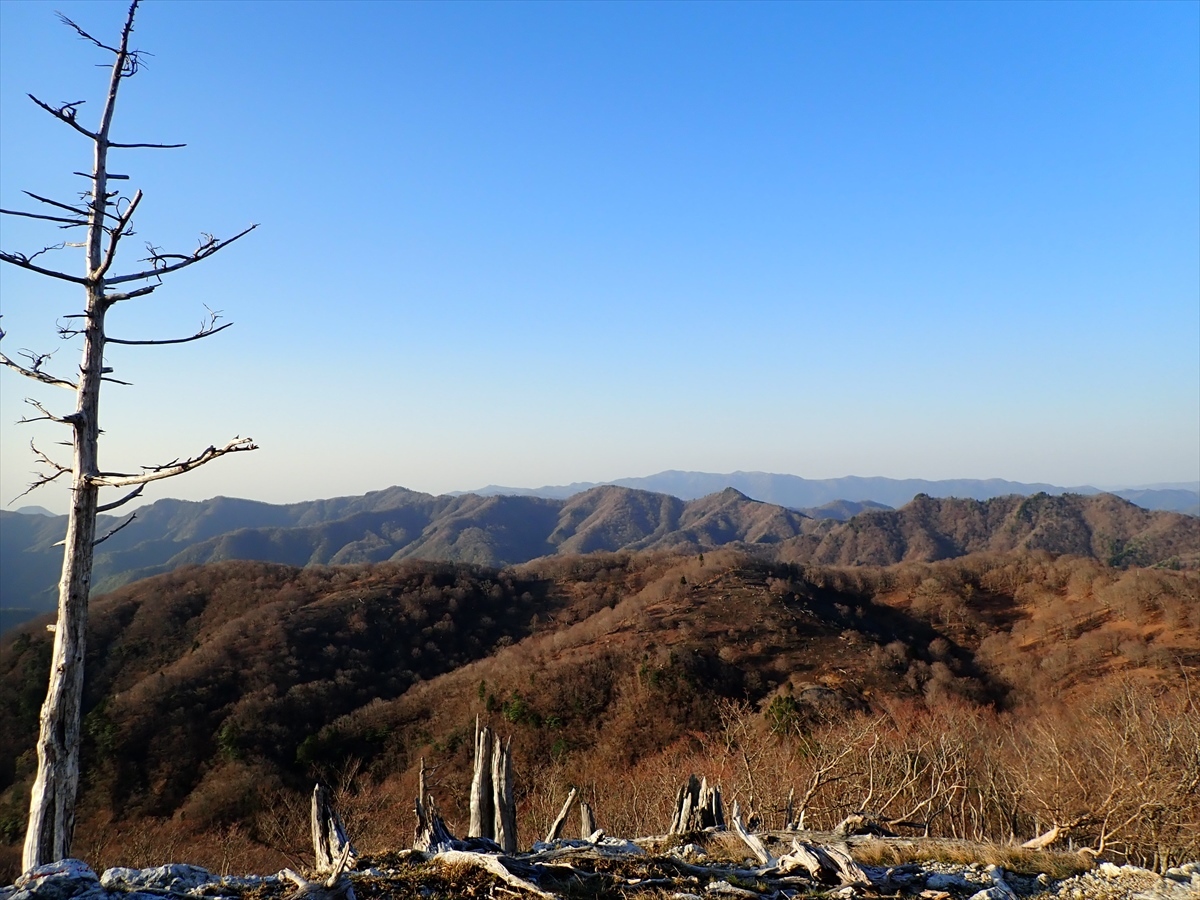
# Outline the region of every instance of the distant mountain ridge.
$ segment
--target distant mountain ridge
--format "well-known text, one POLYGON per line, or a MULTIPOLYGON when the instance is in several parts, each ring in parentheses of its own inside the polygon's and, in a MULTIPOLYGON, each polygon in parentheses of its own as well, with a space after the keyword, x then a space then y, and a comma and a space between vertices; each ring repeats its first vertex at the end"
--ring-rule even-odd
MULTIPOLYGON (((711 473, 668 470, 651 476, 623 478, 601 483, 584 482, 528 489, 491 485, 469 492, 482 496, 507 495, 565 499, 603 484, 609 484, 667 494, 686 500, 695 499, 731 487, 753 499, 801 510, 815 508, 840 501, 873 502, 895 508, 902 506, 919 494, 982 500, 1014 494, 1029 496, 1039 493, 1055 495, 1069 493, 1093 495, 1103 491, 1090 485, 1067 487, 1041 483, 1023 483, 997 479, 961 479, 933 480, 851 476, 831 479, 808 479, 793 475, 758 472, 711 473)), ((1111 492, 1146 508, 1200 515, 1200 490, 1187 490, 1181 484, 1167 487, 1120 490, 1111 492)))
MULTIPOLYGON (((619 486, 599 486, 564 500, 529 496, 434 496, 397 487, 364 495, 280 506, 225 497, 199 503, 165 499, 138 510, 133 522, 106 541, 96 554, 93 591, 99 594, 138 579, 189 565, 237 559, 301 566, 427 559, 501 566, 547 556, 609 551, 665 550, 692 553, 727 546, 743 547, 783 561, 886 565, 910 559, 937 560, 982 550, 1036 549, 1094 557, 1118 565, 1153 565, 1168 559, 1185 566, 1200 564, 1200 519, 1175 513, 1148 511, 1112 495, 1013 495, 985 500, 935 498, 922 494, 898 511, 847 501, 828 506, 820 519, 788 507, 754 500, 732 487, 692 500, 619 486)), ((0 512, 0 593, 4 628, 53 607, 66 518, 0 512)), ((101 534, 121 520, 102 515, 101 534)))

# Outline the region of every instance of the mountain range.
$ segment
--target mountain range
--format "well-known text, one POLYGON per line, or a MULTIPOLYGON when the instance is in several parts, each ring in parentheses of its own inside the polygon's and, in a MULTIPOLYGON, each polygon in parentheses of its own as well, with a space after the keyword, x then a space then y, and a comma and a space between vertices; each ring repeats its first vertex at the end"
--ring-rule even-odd
MULTIPOLYGON (((1147 510, 1111 494, 1008 495, 984 500, 929 497, 923 493, 899 510, 848 500, 805 511, 752 499, 733 487, 692 500, 620 486, 597 486, 563 499, 530 496, 430 495, 396 487, 360 496, 278 505, 221 497, 201 502, 162 500, 137 510, 135 519, 97 548, 92 591, 99 594, 138 579, 187 565, 239 559, 299 566, 361 564, 424 558, 499 567, 554 555, 653 550, 692 553, 733 545, 782 562, 886 565, 901 561, 946 559, 982 550, 1029 549, 1093 557, 1114 565, 1195 565, 1200 559, 1200 518, 1147 510)), ((66 518, 0 512, 0 624, 5 629, 53 607, 66 518)), ((101 516, 98 534, 114 529, 123 519, 101 516)))
MULTIPOLYGON (((841 501, 868 501, 892 507, 902 506, 919 494, 982 500, 1013 494, 1025 495, 1074 493, 1088 495, 1106 492, 1089 485, 1065 487, 1042 483, 1025 483, 996 479, 967 479, 933 480, 854 476, 830 479, 808 479, 788 474, 737 471, 725 474, 669 470, 648 476, 624 478, 602 483, 584 482, 528 489, 491 485, 469 492, 483 496, 514 495, 565 499, 603 484, 607 484, 673 495, 685 500, 695 499, 731 487, 754 499, 792 508, 803 509, 841 501)), ((1200 481, 1146 486, 1108 491, 1145 508, 1200 515, 1200 481)))

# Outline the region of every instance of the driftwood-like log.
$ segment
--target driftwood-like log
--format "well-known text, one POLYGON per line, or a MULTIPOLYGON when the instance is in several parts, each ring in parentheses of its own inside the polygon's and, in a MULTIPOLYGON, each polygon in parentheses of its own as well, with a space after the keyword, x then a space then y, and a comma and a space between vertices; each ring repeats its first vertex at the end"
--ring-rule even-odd
POLYGON ((354 868, 357 862, 357 854, 348 838, 339 816, 333 807, 328 788, 318 783, 314 789, 311 805, 311 833, 313 842, 316 872, 323 873, 333 871, 340 861, 343 868, 354 868))
POLYGON ((557 900, 555 895, 542 890, 532 883, 511 873, 496 856, 459 850, 447 850, 439 853, 434 857, 434 862, 439 861, 452 865, 471 865, 482 869, 499 879, 508 886, 547 900, 557 900))
POLYGON ((1025 842, 1020 846, 1024 849, 1039 850, 1043 850, 1053 845, 1063 836, 1064 830, 1061 826, 1056 825, 1037 837, 1025 842))
POLYGON ((495 821, 494 799, 492 747, 492 734, 487 726, 481 726, 476 717, 474 760, 470 797, 470 818, 468 837, 480 837, 493 838, 495 821))
POLYGON ((802 868, 815 881, 832 885, 868 885, 872 883, 866 872, 846 852, 834 847, 826 847, 800 842, 794 839, 792 843, 792 851, 777 861, 777 869, 782 872, 791 872, 802 868))
POLYGON ((733 803, 731 823, 733 828, 762 865, 766 867, 773 867, 778 865, 779 860, 770 853, 761 839, 749 832, 742 821, 740 808, 737 799, 733 803))
POLYGON ((493 804, 494 812, 494 839, 504 852, 508 854, 515 853, 518 846, 514 789, 512 771, 511 736, 503 747, 498 738, 494 742, 491 779, 494 790, 493 804))
POLYGON ((351 881, 344 873, 352 852, 350 845, 346 842, 338 859, 334 864, 331 872, 324 882, 316 882, 310 881, 289 868, 285 868, 280 874, 290 880, 297 886, 297 890, 290 896, 288 900, 357 900, 351 881))
POLYGON ((584 800, 580 800, 581 828, 580 837, 584 840, 591 840, 597 831, 593 809, 588 802, 584 800))
POLYGON ((578 793, 577 788, 572 788, 559 814, 551 825, 544 842, 549 843, 558 840, 562 837, 562 832, 567 818, 576 800, 578 793))
POLYGON ((848 815, 834 828, 833 833, 840 838, 856 835, 871 835, 883 837, 897 837, 896 832, 892 831, 890 825, 904 825, 910 827, 924 827, 924 823, 916 823, 904 821, 886 821, 861 813, 853 813, 848 815))

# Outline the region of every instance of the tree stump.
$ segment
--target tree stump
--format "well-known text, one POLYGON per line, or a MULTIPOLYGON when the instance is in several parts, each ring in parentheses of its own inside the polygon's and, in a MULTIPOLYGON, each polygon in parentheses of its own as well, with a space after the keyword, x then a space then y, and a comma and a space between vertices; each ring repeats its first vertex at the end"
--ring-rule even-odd
POLYGON ((311 831, 314 849, 316 872, 323 873, 333 871, 340 861, 344 868, 354 868, 357 862, 357 854, 349 840, 340 819, 332 805, 328 788, 318 783, 314 789, 311 806, 311 831))

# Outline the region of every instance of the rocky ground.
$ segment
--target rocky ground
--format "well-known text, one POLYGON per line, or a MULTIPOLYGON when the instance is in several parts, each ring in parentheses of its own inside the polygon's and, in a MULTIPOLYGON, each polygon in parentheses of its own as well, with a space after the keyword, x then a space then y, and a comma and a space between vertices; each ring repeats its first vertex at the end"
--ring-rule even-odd
POLYGON ((562 840, 529 853, 508 857, 491 854, 452 853, 432 855, 409 851, 360 860, 358 868, 336 880, 332 889, 305 879, 287 870, 270 876, 229 876, 186 865, 167 865, 149 869, 109 869, 99 875, 79 860, 68 860, 37 869, 0 890, 0 900, 162 900, 168 898, 267 900, 307 897, 316 900, 444 900, 451 898, 530 897, 594 900, 637 897, 652 900, 787 900, 811 897, 858 898, 919 898, 925 900, 1186 900, 1200 897, 1200 863, 1189 863, 1159 875, 1143 868, 1102 863, 1088 871, 1056 878, 1044 873, 1018 873, 991 865, 926 862, 890 866, 863 866, 871 884, 822 884, 803 873, 749 867, 745 861, 712 858, 696 844, 677 846, 665 852, 649 853, 628 841, 613 842, 607 847, 562 840))

